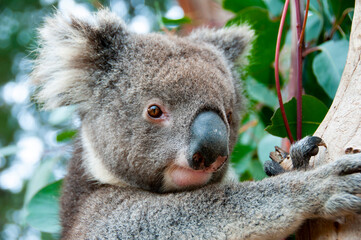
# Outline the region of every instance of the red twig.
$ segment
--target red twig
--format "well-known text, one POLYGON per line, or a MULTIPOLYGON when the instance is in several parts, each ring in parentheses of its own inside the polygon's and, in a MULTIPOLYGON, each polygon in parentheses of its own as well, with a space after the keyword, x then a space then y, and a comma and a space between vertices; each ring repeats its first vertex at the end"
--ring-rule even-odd
POLYGON ((297 37, 298 40, 297 45, 297 97, 296 95, 297 103, 297 138, 298 140, 302 138, 302 93, 303 89, 302 84, 302 59, 303 43, 306 26, 307 19, 309 6, 309 0, 307 0, 306 8, 303 22, 302 27, 302 29, 300 25, 301 23, 300 0, 295 0, 296 17, 297 37))
POLYGON ((278 34, 276 46, 275 61, 275 78, 277 93, 281 112, 284 124, 285 125, 288 136, 292 144, 294 140, 292 136, 285 111, 283 103, 282 98, 280 87, 279 76, 279 57, 281 40, 283 28, 285 21, 286 16, 288 7, 289 5, 289 0, 286 0, 285 3, 281 18, 278 34))
POLYGON ((308 15, 310 0, 307 0, 305 12, 304 19, 303 23, 302 28, 301 34, 298 42, 301 47, 303 47, 304 33, 305 35, 306 28, 306 24, 308 15))
POLYGON ((296 97, 297 101, 297 127, 296 125, 297 131, 297 140, 301 139, 302 133, 302 44, 300 43, 301 31, 301 19, 300 6, 300 2, 299 0, 295 0, 296 17, 297 39, 297 55, 296 59, 297 63, 297 93, 296 97))
POLYGON ((317 47, 313 47, 311 48, 307 48, 303 51, 302 56, 303 58, 307 56, 309 54, 316 51, 321 51, 321 48, 317 47))

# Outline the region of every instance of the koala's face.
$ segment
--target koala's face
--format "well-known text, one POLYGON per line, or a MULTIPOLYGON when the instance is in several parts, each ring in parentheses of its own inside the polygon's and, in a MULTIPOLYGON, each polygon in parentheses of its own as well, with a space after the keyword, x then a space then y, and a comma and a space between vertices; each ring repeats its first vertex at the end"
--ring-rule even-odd
MULTIPOLYGON (((80 134, 82 138, 84 167, 92 178, 103 183, 119 185, 129 185, 157 192, 178 190, 199 187, 209 183, 220 181, 225 173, 229 156, 237 137, 241 99, 232 71, 232 63, 242 52, 252 36, 252 32, 245 28, 215 31, 204 29, 185 38, 172 37, 159 34, 137 35, 126 32, 117 18, 111 19, 108 11, 102 11, 95 16, 95 25, 87 24, 73 19, 71 26, 82 33, 88 53, 78 53, 72 63, 77 70, 76 74, 87 74, 85 77, 64 91, 64 87, 57 91, 63 95, 58 95, 57 104, 78 102, 82 123, 80 134)), ((49 86, 43 83, 43 94, 39 96, 50 102, 49 86)))

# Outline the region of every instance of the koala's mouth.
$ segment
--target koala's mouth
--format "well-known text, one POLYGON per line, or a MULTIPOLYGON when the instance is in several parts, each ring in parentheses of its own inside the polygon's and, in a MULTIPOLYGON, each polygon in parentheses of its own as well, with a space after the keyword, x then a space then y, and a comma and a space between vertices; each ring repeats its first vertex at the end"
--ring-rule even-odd
POLYGON ((198 170, 193 169, 188 166, 182 165, 175 163, 168 167, 166 174, 165 181, 166 179, 166 185, 171 188, 177 188, 175 189, 184 188, 195 186, 200 186, 208 183, 211 178, 213 173, 221 169, 224 165, 227 160, 227 157, 219 157, 213 164, 208 167, 204 169, 198 170))

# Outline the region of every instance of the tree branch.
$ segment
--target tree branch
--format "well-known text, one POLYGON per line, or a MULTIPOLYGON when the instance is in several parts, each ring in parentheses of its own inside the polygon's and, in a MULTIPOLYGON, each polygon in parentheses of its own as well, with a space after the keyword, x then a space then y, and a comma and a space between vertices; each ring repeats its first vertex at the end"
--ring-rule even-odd
MULTIPOLYGON (((361 86, 360 82, 361 74, 361 60, 360 56, 361 44, 361 27, 361 0, 356 0, 347 60, 343 74, 335 98, 331 107, 325 118, 317 130, 314 135, 321 137, 328 145, 328 149, 320 148, 320 153, 310 160, 313 166, 317 166, 334 161, 346 152, 346 149, 361 149, 361 86)), ((345 218, 342 224, 330 221, 320 220, 310 220, 299 233, 297 239, 339 239, 361 239, 361 217, 356 215, 345 218)))

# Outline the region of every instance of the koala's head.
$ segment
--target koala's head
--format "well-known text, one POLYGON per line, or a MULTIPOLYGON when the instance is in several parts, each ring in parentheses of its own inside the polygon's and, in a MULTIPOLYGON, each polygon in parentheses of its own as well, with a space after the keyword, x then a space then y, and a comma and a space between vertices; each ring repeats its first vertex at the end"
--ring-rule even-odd
POLYGON ((243 101, 233 69, 234 64, 247 49, 254 33, 246 26, 217 30, 205 29, 197 30, 187 37, 166 36, 162 34, 136 34, 129 32, 119 18, 107 10, 102 10, 86 19, 63 16, 59 14, 47 19, 45 24, 40 30, 40 48, 32 78, 39 87, 37 99, 44 104, 44 109, 52 109, 60 106, 76 104, 82 123, 79 133, 83 149, 83 162, 88 176, 92 179, 106 184, 134 186, 153 191, 170 191, 198 187, 221 180, 226 171, 228 158, 237 138, 239 115, 243 101))

